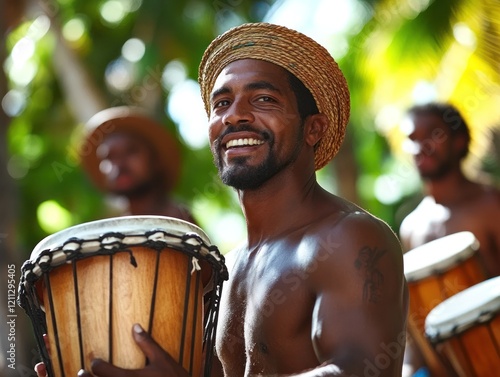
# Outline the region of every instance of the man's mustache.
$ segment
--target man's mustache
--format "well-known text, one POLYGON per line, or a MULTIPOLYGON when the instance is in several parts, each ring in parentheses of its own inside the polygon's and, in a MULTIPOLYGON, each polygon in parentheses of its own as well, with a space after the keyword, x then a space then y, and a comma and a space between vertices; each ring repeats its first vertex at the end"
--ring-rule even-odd
POLYGON ((243 131, 250 132, 261 135, 263 140, 271 140, 272 136, 271 132, 259 130, 250 124, 246 123, 245 124, 241 124, 237 126, 229 125, 219 137, 215 140, 214 145, 217 151, 221 146, 221 142, 224 137, 232 133, 241 132, 243 131))
POLYGON ((132 174, 129 168, 125 167, 114 167, 109 173, 105 174, 108 180, 114 180, 118 178, 120 176, 126 175, 130 175, 132 174))

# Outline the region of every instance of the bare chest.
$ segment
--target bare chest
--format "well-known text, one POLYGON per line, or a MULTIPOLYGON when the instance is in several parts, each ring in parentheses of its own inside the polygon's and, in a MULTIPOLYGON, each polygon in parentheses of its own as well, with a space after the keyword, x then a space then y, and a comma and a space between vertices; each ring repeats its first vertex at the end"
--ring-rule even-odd
POLYGON ((217 340, 217 353, 223 365, 226 375, 235 376, 243 376, 253 374, 281 374, 314 366, 317 360, 314 354, 311 338, 311 314, 314 303, 314 297, 308 283, 313 265, 302 264, 292 252, 287 255, 279 255, 253 256, 240 259, 233 268, 233 273, 223 292, 217 340))

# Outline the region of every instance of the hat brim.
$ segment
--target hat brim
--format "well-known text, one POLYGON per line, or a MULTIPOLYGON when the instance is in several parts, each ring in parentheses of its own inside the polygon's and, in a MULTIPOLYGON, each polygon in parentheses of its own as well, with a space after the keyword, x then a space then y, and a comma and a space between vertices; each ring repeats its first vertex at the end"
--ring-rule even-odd
POLYGON ((105 177, 99 167, 101 160, 96 153, 99 146, 107 136, 117 132, 136 135, 146 141, 155 152, 158 159, 167 189, 172 190, 179 180, 181 169, 181 154, 178 142, 164 127, 149 116, 142 109, 124 106, 105 109, 96 114, 85 124, 83 139, 79 149, 79 153, 82 165, 92 181, 100 190, 106 191, 106 184, 105 177))
POLYGON ((210 95, 216 80, 223 68, 232 62, 243 59, 255 59, 267 61, 282 67, 298 78, 309 90, 314 98, 319 111, 327 116, 329 123, 326 132, 315 148, 315 165, 316 171, 326 165, 337 153, 343 141, 350 113, 350 95, 346 80, 337 64, 328 51, 314 40, 299 32, 282 26, 265 23, 249 23, 233 28, 216 38, 205 51, 199 67, 199 81, 206 112, 210 116, 210 95))

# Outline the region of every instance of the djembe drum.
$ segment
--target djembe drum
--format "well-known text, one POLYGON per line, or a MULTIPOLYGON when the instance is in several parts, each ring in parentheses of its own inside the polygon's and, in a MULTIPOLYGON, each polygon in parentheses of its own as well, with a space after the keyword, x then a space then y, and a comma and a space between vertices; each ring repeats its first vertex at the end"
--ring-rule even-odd
POLYGON ((95 221, 68 228, 43 239, 34 249, 29 260, 23 264, 18 301, 31 319, 42 360, 46 365, 50 377, 76 376, 81 368, 89 370, 91 359, 100 358, 122 368, 133 369, 144 367, 148 361, 135 343, 131 333, 133 324, 138 323, 193 376, 199 376, 204 366, 204 375, 209 375, 222 283, 228 276, 223 257, 201 229, 190 223, 173 218, 158 216, 130 216, 95 221), (48 334, 48 349, 43 338, 44 333, 48 334))
POLYGON ((425 336, 425 319, 431 310, 446 299, 463 290, 485 280, 487 276, 477 254, 479 244, 473 233, 464 231, 449 235, 417 247, 404 254, 404 272, 408 285, 410 300, 409 307, 408 330, 421 352, 433 376, 448 376, 449 368, 442 363, 425 336))
POLYGON ((446 300, 437 306, 430 312, 425 321, 426 335, 439 355, 448 363, 452 365, 454 370, 459 377, 488 377, 500 375, 500 276, 482 282, 467 289, 446 300))

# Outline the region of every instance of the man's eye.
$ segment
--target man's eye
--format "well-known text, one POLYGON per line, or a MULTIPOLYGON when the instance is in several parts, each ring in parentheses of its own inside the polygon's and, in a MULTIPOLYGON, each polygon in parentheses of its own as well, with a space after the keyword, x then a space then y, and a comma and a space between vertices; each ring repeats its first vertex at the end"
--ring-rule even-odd
POLYGON ((270 102, 274 101, 273 98, 272 98, 268 96, 263 96, 258 98, 258 101, 263 102, 270 102))
POLYGON ((227 100, 222 100, 214 103, 214 108, 223 107, 223 106, 227 106, 229 105, 229 101, 227 100))

